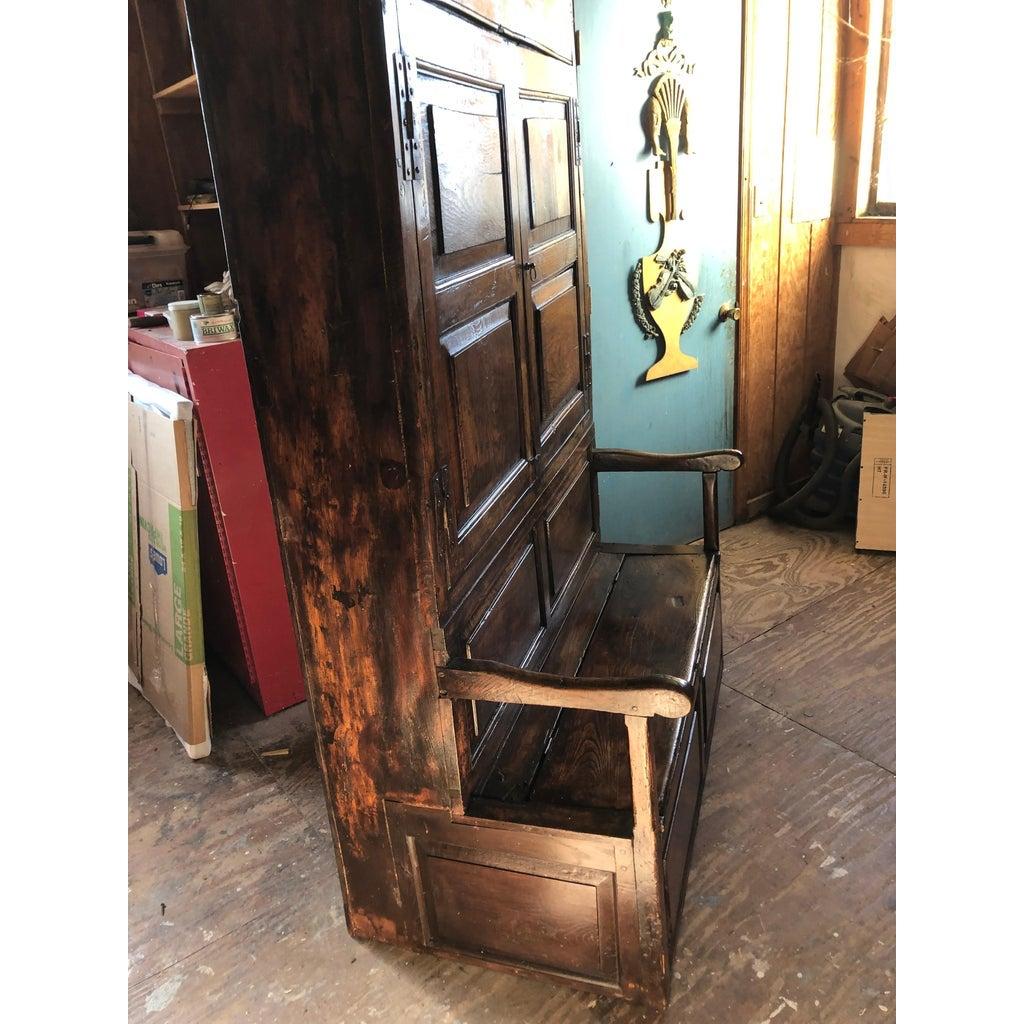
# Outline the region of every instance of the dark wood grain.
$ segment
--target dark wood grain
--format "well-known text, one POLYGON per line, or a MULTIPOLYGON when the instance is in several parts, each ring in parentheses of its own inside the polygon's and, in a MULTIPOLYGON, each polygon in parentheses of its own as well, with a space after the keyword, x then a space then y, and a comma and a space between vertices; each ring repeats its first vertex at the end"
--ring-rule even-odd
MULTIPOLYGON (((240 7, 194 3, 193 42, 246 345, 347 905, 352 935, 435 951, 522 974, 536 973, 654 1005, 664 1004, 669 956, 665 892, 678 892, 689 843, 693 777, 683 769, 698 702, 718 584, 718 555, 688 552, 595 559, 585 261, 576 152, 575 79, 571 65, 423 0, 382 7, 365 1, 344 8, 286 3, 251 16, 224 41, 240 7), (503 796, 501 813, 487 817, 495 789, 503 796), (522 738, 527 756, 511 756, 522 738)), ((602 452, 602 468, 694 470, 709 475, 741 464, 739 451, 678 456, 602 452)), ((709 538, 718 535, 714 508, 709 510, 709 538)))
POLYGON ((563 288, 550 297, 539 295, 539 289, 534 292, 535 312, 535 333, 540 370, 541 418, 541 431, 546 428, 552 416, 561 409, 564 403, 580 391, 581 379, 581 359, 578 308, 579 300, 571 272, 566 270, 556 281, 563 288))
POLYGON ((349 926, 355 934, 395 941, 407 933, 409 918, 379 874, 391 855, 379 796, 385 791, 415 802, 445 803, 448 791, 429 628, 433 616, 430 534, 425 519, 429 478, 416 425, 425 415, 408 323, 407 271, 401 230, 403 210, 393 158, 392 85, 379 6, 284 2, 255 10, 239 2, 189 3, 190 26, 236 296, 240 301, 247 360, 288 576, 293 610, 344 874, 349 926))
POLYGON ((431 105, 429 109, 432 145, 435 157, 434 170, 439 208, 438 226, 441 252, 448 254, 506 237, 506 201, 499 116, 495 113, 474 113, 431 105))
POLYGON ((595 519, 591 504, 590 475, 584 467, 545 519, 550 584, 552 598, 561 593, 575 567, 595 534, 595 519))

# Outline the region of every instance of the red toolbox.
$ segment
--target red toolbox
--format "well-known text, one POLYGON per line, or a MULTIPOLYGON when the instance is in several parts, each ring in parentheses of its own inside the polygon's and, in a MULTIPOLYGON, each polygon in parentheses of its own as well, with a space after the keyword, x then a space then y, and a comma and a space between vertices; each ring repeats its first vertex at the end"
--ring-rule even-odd
POLYGON ((205 643, 250 690, 266 715, 276 712, 306 699, 286 589, 281 557, 241 341, 199 344, 175 339, 168 327, 151 329, 128 328, 128 363, 130 371, 192 400, 197 421, 197 452, 199 463, 199 525, 205 643))

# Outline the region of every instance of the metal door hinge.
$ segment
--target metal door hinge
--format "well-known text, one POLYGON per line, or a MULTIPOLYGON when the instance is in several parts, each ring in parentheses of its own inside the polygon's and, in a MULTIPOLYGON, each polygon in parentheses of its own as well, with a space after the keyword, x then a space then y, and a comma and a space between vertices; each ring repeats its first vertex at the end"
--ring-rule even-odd
POLYGON ((582 161, 579 109, 578 100, 573 102, 574 134, 574 141, 573 145, 574 155, 574 161, 577 166, 580 166, 582 161))
POLYGON ((417 131, 416 105, 414 99, 414 93, 416 77, 416 64, 414 59, 402 52, 397 52, 394 57, 399 116, 401 121, 402 165, 404 180, 420 180, 422 176, 422 156, 417 131))
POLYGON ((583 386, 584 390, 589 390, 592 385, 592 374, 591 351, 590 337, 589 333, 582 334, 583 364, 583 386))

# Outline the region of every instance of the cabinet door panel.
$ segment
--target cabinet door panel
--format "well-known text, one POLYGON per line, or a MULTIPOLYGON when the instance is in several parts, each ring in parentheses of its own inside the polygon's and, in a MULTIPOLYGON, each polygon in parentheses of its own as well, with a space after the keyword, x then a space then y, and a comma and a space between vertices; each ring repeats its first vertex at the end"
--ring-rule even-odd
MULTIPOLYGON (((438 481, 435 491, 444 594, 457 582, 471 560, 529 489, 534 477, 521 274, 519 270, 518 190, 513 147, 507 132, 508 62, 494 41, 463 23, 452 29, 453 44, 443 69, 418 58, 414 91, 424 171, 415 191, 428 352, 432 365, 438 481)), ((439 27, 432 38, 442 35, 450 17, 435 11, 439 27)))
POLYGON ((529 273, 526 277, 534 440, 541 472, 589 409, 585 368, 587 359, 585 282, 578 228, 579 195, 575 151, 574 104, 569 81, 562 81, 557 62, 535 56, 523 62, 525 81, 519 95, 519 116, 521 120, 520 226, 529 273), (555 99, 546 93, 553 85, 567 87, 567 95, 555 99), (544 88, 545 95, 532 94, 527 88, 544 88))
POLYGON ((571 267, 533 292, 534 316, 534 332, 539 382, 539 400, 541 439, 543 443, 555 417, 569 401, 579 396, 582 390, 582 373, 578 308, 580 299, 571 267))
POLYGON ((461 535, 474 513, 499 490, 508 485, 509 478, 526 467, 524 440, 519 425, 519 408, 517 399, 518 355, 510 304, 506 304, 442 336, 441 343, 448 355, 458 460, 460 486, 457 493, 456 526, 461 535))
POLYGON ((568 225, 571 215, 568 124, 563 116, 550 117, 530 117, 525 120, 529 195, 530 199, 530 225, 533 230, 546 227, 554 222, 568 225))

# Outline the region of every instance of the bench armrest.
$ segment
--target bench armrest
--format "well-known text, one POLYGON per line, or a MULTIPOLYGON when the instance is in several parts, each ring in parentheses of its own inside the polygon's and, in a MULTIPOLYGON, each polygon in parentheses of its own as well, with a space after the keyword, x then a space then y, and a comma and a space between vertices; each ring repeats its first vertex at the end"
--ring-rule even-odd
POLYGON ((659 674, 635 677, 603 678, 569 677, 523 669, 488 661, 459 659, 438 670, 439 696, 448 699, 466 699, 591 710, 649 718, 655 716, 679 718, 689 715, 694 703, 693 686, 675 675, 659 674))
POLYGON ((690 453, 668 454, 619 449, 593 449, 591 453, 591 467, 598 472, 635 471, 681 471, 704 472, 734 471, 743 464, 744 458, 740 451, 732 449, 690 453))
POLYGON ((591 449, 590 464, 592 472, 657 471, 702 472, 704 535, 704 550, 712 554, 719 551, 719 527, 717 473, 721 471, 734 471, 741 467, 745 458, 740 450, 733 449, 671 454, 618 449, 591 449))

